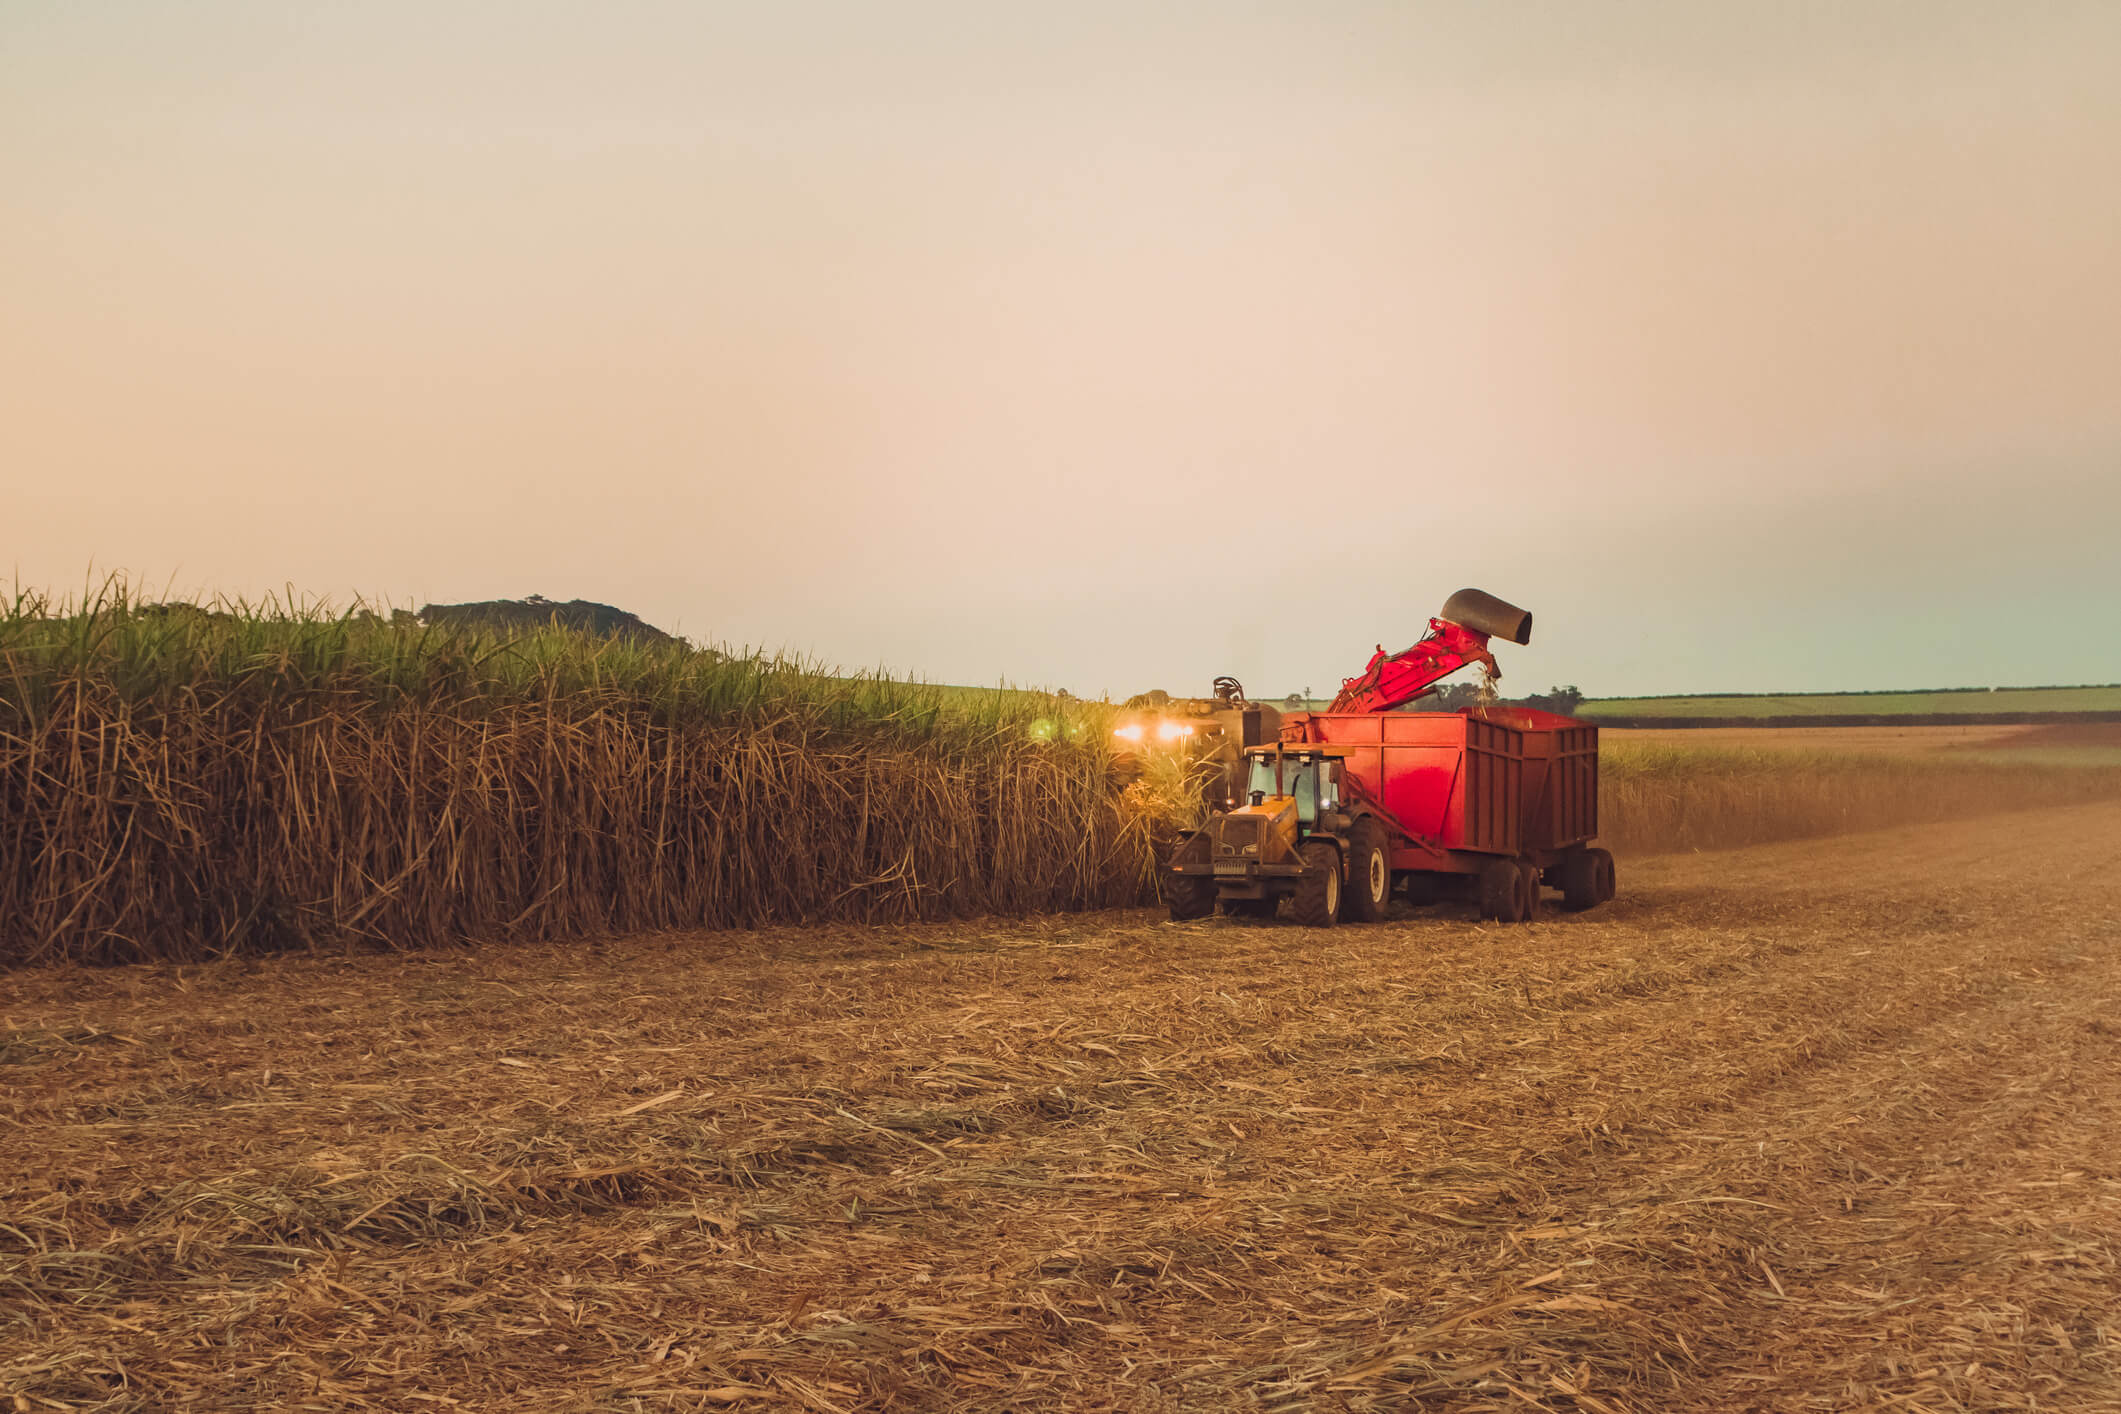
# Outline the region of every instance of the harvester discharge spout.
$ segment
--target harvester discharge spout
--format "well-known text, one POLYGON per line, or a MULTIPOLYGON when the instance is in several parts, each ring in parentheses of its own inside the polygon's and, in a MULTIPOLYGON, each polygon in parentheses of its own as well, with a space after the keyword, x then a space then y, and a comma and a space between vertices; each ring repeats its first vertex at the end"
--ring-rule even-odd
POLYGON ((1533 614, 1477 589, 1467 588, 1454 593, 1444 604, 1438 619, 1487 636, 1522 645, 1529 645, 1533 614))
POLYGON ((1329 712, 1385 712, 1427 695, 1442 678, 1473 662, 1480 664, 1491 680, 1502 675, 1487 647, 1492 637, 1523 645, 1530 642, 1532 614, 1478 589, 1465 588, 1450 596, 1439 615, 1429 621, 1429 633, 1412 647, 1391 655, 1380 646, 1362 675, 1345 681, 1329 712))

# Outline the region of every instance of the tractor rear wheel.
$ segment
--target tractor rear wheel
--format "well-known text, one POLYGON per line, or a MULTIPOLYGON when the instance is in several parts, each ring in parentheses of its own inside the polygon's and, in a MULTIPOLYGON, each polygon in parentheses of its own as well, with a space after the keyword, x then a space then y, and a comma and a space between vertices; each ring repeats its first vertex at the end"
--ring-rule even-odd
POLYGON ((1522 888, 1515 860, 1497 858, 1488 860, 1481 866, 1478 876, 1479 912, 1483 919, 1508 923, 1518 921, 1522 888))
POLYGON ((1216 886, 1212 877, 1180 874, 1165 875, 1165 893, 1171 919, 1175 921, 1193 921, 1207 916, 1214 910, 1216 899, 1216 886))
POLYGON ((1343 901, 1343 913, 1350 922, 1375 922, 1383 916, 1391 891, 1391 877, 1384 828, 1373 819, 1366 817, 1357 821, 1350 831, 1346 894, 1343 901))
POLYGON ((1603 848, 1595 848, 1586 852, 1596 861, 1598 902, 1612 901, 1616 893, 1616 876, 1613 855, 1603 848))
POLYGON ((1539 914, 1541 903, 1540 868, 1531 860, 1522 860, 1518 865, 1520 880, 1519 907, 1516 922, 1534 922, 1539 914))
POLYGON ((1338 921, 1342 907, 1341 864, 1337 846, 1325 841, 1314 841, 1303 846, 1300 854, 1306 872, 1298 879, 1291 903, 1291 914, 1297 922, 1313 927, 1331 927, 1338 921))
POLYGON ((1564 908, 1572 912, 1586 911, 1602 900, 1600 868, 1594 851, 1578 849, 1566 854, 1557 867, 1558 881, 1562 890, 1564 908))

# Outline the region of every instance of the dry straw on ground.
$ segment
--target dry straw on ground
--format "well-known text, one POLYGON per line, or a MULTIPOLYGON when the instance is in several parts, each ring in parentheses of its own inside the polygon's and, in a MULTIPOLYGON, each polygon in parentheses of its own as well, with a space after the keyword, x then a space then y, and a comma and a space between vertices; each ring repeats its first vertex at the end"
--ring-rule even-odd
POLYGON ((2121 896, 2112 867, 2121 809, 2112 804, 1633 866, 1612 906, 1497 930, 1449 907, 1328 933, 1225 919, 1176 926, 1149 913, 634 939, 614 944, 13 974, 0 1012, 0 1389, 33 1409, 621 1411, 1398 1410, 1704 1414, 1751 1411, 2121 1410, 2121 1027, 2121 896))

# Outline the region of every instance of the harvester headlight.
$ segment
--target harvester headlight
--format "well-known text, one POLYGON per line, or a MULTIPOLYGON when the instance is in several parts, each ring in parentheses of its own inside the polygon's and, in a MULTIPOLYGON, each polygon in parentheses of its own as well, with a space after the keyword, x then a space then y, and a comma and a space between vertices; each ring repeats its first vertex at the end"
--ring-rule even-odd
POLYGON ((1131 723, 1115 729, 1114 736, 1130 742, 1138 742, 1142 740, 1144 735, 1144 726, 1139 723, 1131 723))
POLYGON ((1158 726, 1158 735, 1160 739, 1167 742, 1178 741, 1193 734, 1194 729, 1191 725, 1167 719, 1160 722, 1158 726))

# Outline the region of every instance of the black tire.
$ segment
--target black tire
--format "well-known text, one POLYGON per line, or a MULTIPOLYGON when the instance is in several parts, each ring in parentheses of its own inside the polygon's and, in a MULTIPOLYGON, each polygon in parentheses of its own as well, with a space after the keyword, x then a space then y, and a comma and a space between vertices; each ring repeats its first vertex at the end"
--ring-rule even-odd
POLYGON ((1342 906, 1341 863, 1338 847, 1326 841, 1314 841, 1303 846, 1300 854, 1306 871, 1297 881, 1290 908, 1295 921, 1310 927, 1332 927, 1338 922, 1342 906))
POLYGON ((1593 850, 1571 850, 1560 862, 1556 870, 1563 897, 1563 907, 1570 912, 1585 911, 1602 901, 1600 869, 1593 850))
POLYGON ((1612 900, 1616 893, 1616 874, 1613 857, 1610 852, 1601 848, 1595 848, 1586 852, 1596 861, 1598 901, 1603 902, 1612 900))
POLYGON ((1216 899, 1216 886, 1212 877, 1169 873, 1165 878, 1165 893, 1170 915, 1174 921, 1191 921, 1206 917, 1214 910, 1216 899))
POLYGON ((1392 880, 1386 844, 1386 831, 1373 819, 1366 817, 1355 822, 1350 832, 1346 884, 1341 911, 1347 921, 1361 923, 1375 922, 1382 918, 1390 897, 1392 880))
POLYGON ((1536 864, 1528 860, 1519 861, 1520 887, 1518 915, 1516 921, 1529 923, 1536 920, 1540 914, 1541 901, 1540 869, 1536 864))
POLYGON ((1274 897, 1260 898, 1235 898, 1222 900, 1218 906, 1226 916, 1256 919, 1272 919, 1275 915, 1279 900, 1274 897))
POLYGON ((1521 884, 1515 860, 1497 858, 1485 861, 1478 873, 1478 895, 1480 915, 1483 919, 1502 922, 1516 922, 1520 906, 1521 884))

